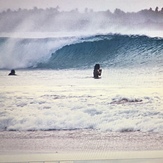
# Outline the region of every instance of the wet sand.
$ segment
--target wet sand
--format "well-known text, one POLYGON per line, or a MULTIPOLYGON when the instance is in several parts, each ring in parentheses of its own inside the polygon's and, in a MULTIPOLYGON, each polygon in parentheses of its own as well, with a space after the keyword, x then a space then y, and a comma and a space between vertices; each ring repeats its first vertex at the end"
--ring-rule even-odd
POLYGON ((0 162, 21 162, 44 161, 48 162, 53 161, 59 161, 63 162, 67 161, 70 163, 84 163, 89 162, 89 160, 95 161, 99 163, 105 162, 118 163, 124 162, 127 163, 132 161, 134 163, 163 163, 163 134, 157 133, 126 132, 121 133, 109 132, 103 132, 91 130, 70 130, 68 131, 20 131, 22 132, 14 131, 6 131, 0 132, 0 162))
POLYGON ((48 152, 59 153, 86 152, 90 152, 123 151, 138 151, 163 150, 163 133, 153 133, 131 132, 103 132, 91 130, 67 130, 65 131, 20 131, 22 132, 14 131, 6 131, 0 132, 0 154, 25 153, 37 153, 42 152, 46 153, 48 152))

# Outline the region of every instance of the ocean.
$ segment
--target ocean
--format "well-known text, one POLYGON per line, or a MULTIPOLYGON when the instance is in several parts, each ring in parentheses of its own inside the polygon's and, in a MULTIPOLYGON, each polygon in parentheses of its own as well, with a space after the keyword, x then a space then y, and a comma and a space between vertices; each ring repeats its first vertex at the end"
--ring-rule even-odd
POLYGON ((113 14, 109 10, 105 11, 97 12, 87 10, 82 14, 78 10, 66 11, 61 11, 57 8, 39 9, 36 7, 30 10, 20 9, 16 11, 8 10, 0 13, 0 108, 0 162, 39 162, 47 162, 59 160, 71 162, 115 162, 152 162, 158 163, 162 162, 163 140, 163 33, 162 28, 163 20, 162 18, 163 14, 162 10, 158 11, 151 10, 142 10, 136 13, 126 13, 117 8, 113 14), (101 79, 93 79, 93 71, 95 64, 100 64, 102 71, 101 79), (13 68, 16 72, 16 75, 8 75, 13 68))
POLYGON ((163 133, 163 62, 163 38, 155 37, 150 37, 143 35, 104 34, 100 35, 66 37, 46 38, 12 38, 6 37, 0 38, 0 45, 1 49, 0 56, 0 116, 0 131, 44 131, 67 130, 78 130, 85 129, 98 130, 102 132, 140 132, 163 133), (102 77, 99 79, 93 79, 93 68, 96 63, 100 63, 102 70, 102 77), (10 69, 15 69, 17 76, 8 76, 10 69))

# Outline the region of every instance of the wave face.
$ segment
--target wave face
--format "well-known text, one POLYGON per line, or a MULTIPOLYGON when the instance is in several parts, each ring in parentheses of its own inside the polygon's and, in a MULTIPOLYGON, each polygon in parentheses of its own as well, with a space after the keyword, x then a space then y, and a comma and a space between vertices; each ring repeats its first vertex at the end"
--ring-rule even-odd
POLYGON ((145 36, 135 35, 128 35, 109 34, 105 35, 99 35, 79 37, 48 38, 32 39, 1 38, 0 41, 1 52, 0 59, 0 69, 21 68, 30 68, 53 69, 64 69, 75 68, 79 69, 84 68, 92 68, 93 65, 98 62, 104 67, 121 67, 125 68, 134 67, 163 67, 163 38, 153 38, 145 36))
POLYGON ((61 69, 68 68, 88 68, 93 66, 96 62, 101 63, 105 67, 123 67, 128 68, 126 67, 154 66, 163 66, 163 61, 162 63, 163 55, 163 39, 157 38, 150 38, 146 36, 140 36, 118 35, 98 35, 78 40, 78 42, 73 44, 67 45, 61 48, 54 53, 52 55, 50 59, 47 63, 42 64, 38 64, 37 68, 52 68, 57 69, 57 68, 61 69))

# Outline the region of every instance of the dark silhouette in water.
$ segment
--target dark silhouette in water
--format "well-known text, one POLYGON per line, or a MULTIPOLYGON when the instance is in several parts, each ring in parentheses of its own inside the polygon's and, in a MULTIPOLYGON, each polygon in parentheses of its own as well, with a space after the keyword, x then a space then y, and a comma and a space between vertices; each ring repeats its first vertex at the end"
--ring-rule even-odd
POLYGON ((96 64, 94 67, 93 75, 95 79, 101 78, 100 77, 102 73, 102 69, 100 69, 100 64, 96 64))
POLYGON ((16 75, 15 72, 15 70, 13 68, 10 73, 7 75, 16 75))

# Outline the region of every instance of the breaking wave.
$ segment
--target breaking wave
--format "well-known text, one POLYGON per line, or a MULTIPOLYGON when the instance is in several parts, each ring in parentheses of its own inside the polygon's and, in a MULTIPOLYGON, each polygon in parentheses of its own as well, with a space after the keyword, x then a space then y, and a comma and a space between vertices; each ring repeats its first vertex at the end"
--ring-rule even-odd
POLYGON ((79 69, 84 68, 89 68, 97 62, 103 65, 103 67, 147 67, 163 67, 163 38, 133 35, 107 34, 105 35, 98 35, 79 37, 72 37, 50 38, 29 39, 13 38, 1 38, 0 41, 1 52, 0 59, 0 69, 21 68, 30 68, 53 69, 64 69, 75 68, 79 69))
POLYGON ((84 39, 82 39, 77 43, 65 46, 61 48, 54 53, 52 55, 50 59, 47 63, 43 64, 38 64, 38 68, 73 68, 88 67, 93 65, 98 62, 102 64, 105 67, 110 67, 112 66, 117 67, 140 66, 162 66, 161 60, 163 59, 163 39, 155 38, 151 38, 144 36, 139 36, 117 35, 98 35, 84 39))

